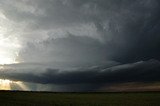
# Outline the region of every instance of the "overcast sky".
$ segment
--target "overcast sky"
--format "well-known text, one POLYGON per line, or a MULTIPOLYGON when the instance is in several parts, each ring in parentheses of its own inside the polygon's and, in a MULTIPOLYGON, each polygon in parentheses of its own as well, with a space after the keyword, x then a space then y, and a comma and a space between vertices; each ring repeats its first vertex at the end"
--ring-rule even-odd
POLYGON ((7 79, 15 81, 22 81, 31 90, 40 90, 63 91, 84 91, 97 90, 113 83, 140 82, 158 82, 160 74, 159 70, 160 66, 160 13, 160 0, 0 0, 0 54, 1 64, 8 64, 6 65, 2 65, 0 76, 3 79, 7 79))

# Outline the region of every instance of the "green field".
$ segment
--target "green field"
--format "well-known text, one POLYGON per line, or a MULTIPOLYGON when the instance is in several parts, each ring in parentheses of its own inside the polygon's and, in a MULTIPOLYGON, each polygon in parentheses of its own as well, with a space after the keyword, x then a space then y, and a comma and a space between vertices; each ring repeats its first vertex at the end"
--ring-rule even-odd
POLYGON ((134 93, 61 93, 33 92, 19 92, 15 91, 11 92, 5 91, 1 91, 0 94, 0 106, 160 106, 160 92, 152 92, 134 93))

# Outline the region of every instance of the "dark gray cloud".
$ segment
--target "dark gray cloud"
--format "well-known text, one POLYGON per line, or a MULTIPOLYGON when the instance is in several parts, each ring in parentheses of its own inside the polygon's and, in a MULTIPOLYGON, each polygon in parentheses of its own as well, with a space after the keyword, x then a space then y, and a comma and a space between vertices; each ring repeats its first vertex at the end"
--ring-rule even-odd
POLYGON ((159 82, 160 80, 159 75, 160 77, 160 72, 159 70, 160 66, 160 62, 156 60, 150 60, 148 61, 142 61, 130 64, 119 65, 107 68, 100 66, 83 69, 78 69, 70 71, 61 70, 55 69, 46 69, 46 71, 39 73, 30 72, 30 73, 21 72, 9 71, 10 70, 2 71, 1 74, 1 78, 4 78, 16 81, 21 81, 34 83, 47 84, 53 84, 58 86, 62 86, 62 87, 64 91, 68 89, 64 89, 73 87, 72 91, 73 90, 95 90, 104 86, 108 85, 117 83, 136 82, 159 82))
MULTIPOLYGON (((28 60, 26 56, 37 57, 42 57, 43 53, 39 53, 37 49, 32 47, 36 46, 40 46, 42 51, 40 52, 46 52, 44 47, 42 47, 43 43, 35 43, 38 42, 51 42, 50 39, 55 38, 55 39, 64 37, 66 38, 55 40, 53 41, 56 42, 55 46, 51 44, 43 44, 49 48, 50 48, 50 52, 47 57, 44 53, 44 57, 54 62, 55 58, 53 57, 61 57, 63 61, 74 60, 70 55, 76 55, 71 51, 76 51, 80 54, 77 53, 78 58, 85 58, 89 57, 88 61, 96 60, 109 61, 111 60, 125 63, 151 59, 151 58, 160 59, 159 54, 160 50, 158 49, 160 44, 159 31, 159 21, 160 17, 159 13, 160 9, 159 2, 158 0, 133 0, 135 1, 118 0, 114 1, 110 0, 64 0, 45 0, 47 1, 41 0, 34 1, 26 0, 26 1, 7 3, 10 1, 2 1, 2 8, 6 17, 15 22, 19 22, 24 26, 21 37, 22 43, 26 42, 27 44, 29 43, 32 45, 24 46, 22 48, 22 52, 20 52, 19 58, 24 61, 28 60), (85 44, 81 44, 87 42, 91 42, 95 44, 85 44), (76 42, 80 37, 76 36, 83 36, 80 41, 76 42), (65 42, 70 42, 69 40, 73 40, 67 46, 65 42), (22 54, 24 49, 29 52, 22 54), (72 37, 68 36, 68 33, 72 35, 72 37), (89 47, 91 52, 88 53, 89 47), (79 48, 79 50, 75 50, 75 48, 79 48), (93 39, 98 40, 93 42, 93 39), (25 8, 21 9, 23 5, 25 8), (56 45, 62 45, 60 47, 56 45), (63 50, 60 50, 62 46, 63 50), (89 53, 92 56, 88 56, 89 53), (59 51, 61 52, 59 55, 59 51), (55 53, 51 52, 54 51, 55 53), (86 46, 86 48, 83 47, 86 46)), ((35 60, 39 61, 45 60, 40 58, 35 60)))

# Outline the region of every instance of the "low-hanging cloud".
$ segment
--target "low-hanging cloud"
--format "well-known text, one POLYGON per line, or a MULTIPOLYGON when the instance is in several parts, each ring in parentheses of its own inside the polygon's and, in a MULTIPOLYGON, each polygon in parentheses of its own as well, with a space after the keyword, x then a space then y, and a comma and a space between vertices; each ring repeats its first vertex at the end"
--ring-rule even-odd
POLYGON ((76 88, 76 86, 83 89, 78 89, 81 90, 85 90, 84 88, 86 87, 83 86, 88 86, 86 89, 96 88, 97 89, 102 87, 107 84, 123 83, 132 82, 159 82, 160 80, 159 75, 160 77, 160 72, 159 70, 160 66, 160 62, 156 60, 150 60, 148 61, 142 61, 134 63, 129 64, 119 65, 107 68, 101 67, 92 67, 84 69, 78 69, 70 71, 67 71, 55 69, 46 69, 46 71, 40 73, 36 73, 30 72, 31 73, 8 71, 10 70, 1 72, 1 78, 4 78, 9 79, 15 81, 20 81, 33 83, 46 84, 52 84, 64 87, 63 89, 65 90, 65 87, 74 87, 76 88))

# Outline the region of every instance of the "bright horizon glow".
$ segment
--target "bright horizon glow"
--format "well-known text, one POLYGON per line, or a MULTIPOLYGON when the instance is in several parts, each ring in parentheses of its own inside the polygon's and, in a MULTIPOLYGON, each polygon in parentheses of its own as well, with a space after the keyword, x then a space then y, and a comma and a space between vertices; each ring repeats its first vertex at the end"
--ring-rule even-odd
POLYGON ((5 79, 0 79, 0 90, 11 90, 11 88, 10 83, 11 85, 12 81, 5 79))
POLYGON ((29 90, 29 89, 25 84, 24 86, 23 82, 19 81, 13 81, 6 79, 0 79, 0 90, 12 90, 11 85, 12 84, 13 84, 21 89, 18 90, 29 90))

